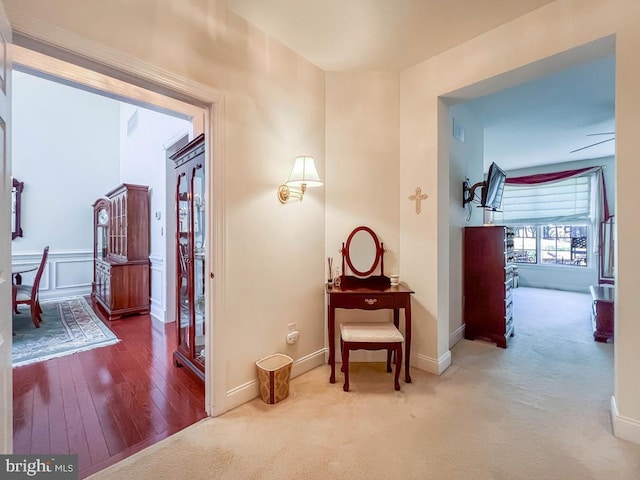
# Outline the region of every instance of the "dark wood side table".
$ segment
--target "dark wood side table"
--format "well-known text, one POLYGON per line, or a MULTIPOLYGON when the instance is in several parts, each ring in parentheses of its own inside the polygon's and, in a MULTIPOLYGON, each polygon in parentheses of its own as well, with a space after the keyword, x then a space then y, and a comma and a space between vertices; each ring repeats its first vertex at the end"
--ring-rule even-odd
POLYGON ((415 293, 403 283, 397 286, 365 287, 327 287, 328 316, 329 363, 331 367, 330 383, 335 383, 335 312, 336 308, 349 309, 375 310, 384 309, 392 309, 395 327, 399 327, 399 310, 404 308, 405 326, 405 383, 411 383, 410 370, 411 328, 411 300, 410 295, 415 293))
POLYGON ((593 335, 595 340, 601 342, 605 342, 614 337, 614 307, 615 287, 611 285, 600 285, 596 286, 592 285, 590 288, 593 304, 592 309, 592 321, 594 333, 593 335))

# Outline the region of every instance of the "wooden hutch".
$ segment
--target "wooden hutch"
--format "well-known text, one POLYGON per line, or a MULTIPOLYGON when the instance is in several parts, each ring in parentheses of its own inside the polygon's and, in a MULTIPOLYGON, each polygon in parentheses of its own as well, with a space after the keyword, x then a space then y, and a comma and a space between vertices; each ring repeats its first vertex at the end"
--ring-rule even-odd
POLYGON ((149 252, 150 246, 149 219, 150 211, 148 186, 123 183, 93 204, 94 216, 94 275, 92 287, 92 297, 104 309, 110 321, 131 314, 146 314, 150 312, 150 267, 149 252))

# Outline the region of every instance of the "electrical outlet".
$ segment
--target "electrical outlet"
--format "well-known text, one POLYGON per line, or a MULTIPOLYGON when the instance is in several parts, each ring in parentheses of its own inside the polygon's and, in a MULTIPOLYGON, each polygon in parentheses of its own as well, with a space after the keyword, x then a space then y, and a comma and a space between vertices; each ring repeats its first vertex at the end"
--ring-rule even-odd
POLYGON ((297 331, 292 331, 288 333, 287 332, 286 340, 288 344, 294 344, 298 341, 299 337, 299 332, 297 331))
POLYGON ((288 326, 288 331, 291 332, 295 331, 296 327, 296 323, 289 323, 288 326))

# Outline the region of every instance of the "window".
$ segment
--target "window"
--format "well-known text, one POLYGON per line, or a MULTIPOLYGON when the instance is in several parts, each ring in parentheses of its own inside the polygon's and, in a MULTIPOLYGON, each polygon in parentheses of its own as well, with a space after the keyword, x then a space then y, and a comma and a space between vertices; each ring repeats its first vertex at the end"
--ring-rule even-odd
POLYGON ((588 225, 566 225, 548 224, 546 225, 520 225, 514 226, 514 246, 515 262, 523 264, 564 265, 588 267, 588 246, 589 229, 588 225))
POLYGON ((592 183, 596 180, 594 175, 570 178, 552 183, 524 185, 506 185, 503 196, 502 212, 495 212, 494 217, 495 223, 508 224, 528 223, 540 225, 548 223, 555 224, 589 222, 593 221, 592 183))
POLYGON ((537 263, 537 227, 533 225, 522 225, 518 226, 514 226, 514 247, 515 263, 529 263, 533 264, 537 263))
POLYGON ((598 243, 598 226, 602 218, 607 218, 608 213, 602 167, 589 167, 582 169, 543 173, 518 177, 508 178, 503 197, 502 212, 494 212, 493 223, 511 226, 515 229, 514 244, 515 262, 522 264, 582 267, 589 267, 598 243))

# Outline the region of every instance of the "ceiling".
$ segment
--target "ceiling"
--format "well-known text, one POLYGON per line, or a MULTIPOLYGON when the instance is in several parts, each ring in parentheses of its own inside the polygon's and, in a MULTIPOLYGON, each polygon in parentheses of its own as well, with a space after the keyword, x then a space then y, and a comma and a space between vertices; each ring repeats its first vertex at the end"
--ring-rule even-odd
POLYGON ((443 52, 472 38, 551 2, 552 0, 294 0, 227 0, 229 8, 325 71, 382 70, 401 70, 443 52))
POLYGON ((530 82, 467 102, 463 105, 484 124, 484 148, 485 170, 493 160, 504 169, 510 170, 555 163, 610 156, 615 154, 615 141, 610 141, 572 153, 570 152, 588 145, 615 137, 615 135, 591 135, 604 132, 615 132, 615 56, 611 55, 530 82))
MULTIPOLYGON (((231 9, 268 34, 325 71, 399 71, 471 39, 476 36, 546 4, 553 0, 266 0, 226 0, 231 9)), ((610 137, 586 135, 614 131, 615 59, 611 56, 471 101, 466 104, 474 116, 485 125, 485 164, 494 161, 507 170, 552 163, 613 155, 615 150, 615 140, 571 154, 570 151, 610 137)))

